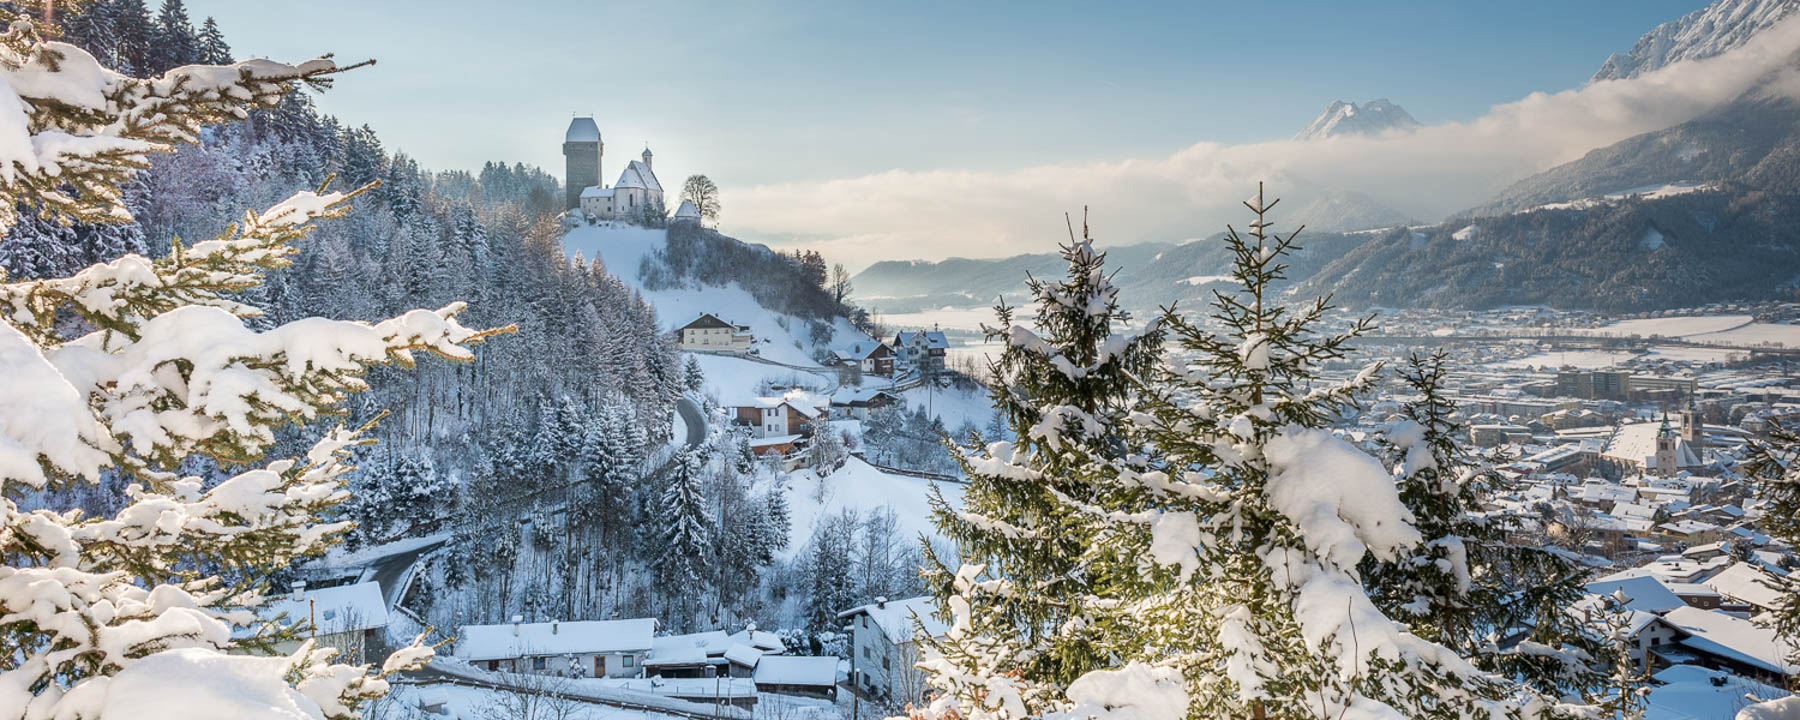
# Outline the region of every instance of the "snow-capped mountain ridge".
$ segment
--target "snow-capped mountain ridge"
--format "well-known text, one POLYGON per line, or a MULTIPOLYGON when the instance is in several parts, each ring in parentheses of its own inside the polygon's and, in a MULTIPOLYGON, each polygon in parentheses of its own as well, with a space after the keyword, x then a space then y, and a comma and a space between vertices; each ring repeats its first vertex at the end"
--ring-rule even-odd
POLYGON ((1594 82, 1635 77, 1681 61, 1702 59, 1718 55, 1743 45, 1753 36, 1787 18, 1800 6, 1800 0, 1717 0, 1711 4, 1678 19, 1661 24, 1641 37, 1628 53, 1611 55, 1590 80, 1594 82))
POLYGON ((1359 105, 1339 100, 1333 102, 1303 130, 1295 136, 1295 140, 1317 140, 1331 137, 1377 135, 1390 131, 1409 131, 1417 128, 1421 125, 1404 109, 1384 98, 1379 98, 1359 105))

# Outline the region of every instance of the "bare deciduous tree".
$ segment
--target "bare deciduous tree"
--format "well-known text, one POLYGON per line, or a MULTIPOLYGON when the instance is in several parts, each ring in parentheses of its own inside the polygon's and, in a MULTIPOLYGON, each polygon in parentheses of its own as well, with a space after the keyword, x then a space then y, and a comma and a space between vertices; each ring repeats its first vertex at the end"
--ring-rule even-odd
POLYGON ((722 208, 719 197, 719 188, 708 176, 696 174, 688 177, 684 183, 681 198, 693 203, 702 218, 716 223, 722 208))

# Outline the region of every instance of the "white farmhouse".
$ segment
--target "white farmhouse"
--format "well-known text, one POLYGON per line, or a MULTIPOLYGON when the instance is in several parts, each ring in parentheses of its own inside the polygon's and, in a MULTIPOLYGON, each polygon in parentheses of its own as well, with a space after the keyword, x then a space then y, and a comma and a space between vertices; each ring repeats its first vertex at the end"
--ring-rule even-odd
POLYGON ((932 597, 923 596, 897 601, 878 598, 876 602, 839 613, 838 618, 850 620, 852 628, 852 682, 860 692, 898 704, 921 701, 927 688, 924 672, 915 666, 920 657, 914 631, 921 629, 932 637, 942 637, 949 627, 931 616, 935 609, 932 597))
POLYGON ((752 349, 755 338, 749 327, 725 321, 712 313, 704 313, 697 318, 676 329, 680 349, 687 350, 744 353, 752 349))
POLYGON ((598 621, 522 623, 516 617, 513 623, 463 626, 456 641, 455 656, 478 668, 495 671, 596 678, 611 677, 637 677, 642 671, 643 662, 652 649, 656 621, 652 619, 598 621))

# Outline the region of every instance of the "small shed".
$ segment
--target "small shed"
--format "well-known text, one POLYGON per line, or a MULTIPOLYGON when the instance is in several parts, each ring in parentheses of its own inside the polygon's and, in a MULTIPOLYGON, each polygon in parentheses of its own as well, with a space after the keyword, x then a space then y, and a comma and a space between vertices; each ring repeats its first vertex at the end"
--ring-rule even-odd
POLYGON ((836 699, 838 665, 839 661, 836 657, 764 656, 759 659, 753 674, 753 679, 759 692, 774 693, 831 699, 836 699))

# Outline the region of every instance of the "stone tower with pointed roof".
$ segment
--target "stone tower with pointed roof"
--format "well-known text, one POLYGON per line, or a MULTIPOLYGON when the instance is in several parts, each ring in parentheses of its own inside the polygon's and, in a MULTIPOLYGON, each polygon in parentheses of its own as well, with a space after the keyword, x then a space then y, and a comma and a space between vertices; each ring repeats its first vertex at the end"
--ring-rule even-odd
POLYGON ((1663 416, 1656 438, 1656 449, 1653 462, 1654 466, 1653 471, 1661 477, 1673 477, 1678 469, 1677 435, 1669 424, 1666 411, 1663 416))
POLYGON ((584 189, 599 185, 603 145, 598 127, 591 116, 583 117, 574 117, 565 133, 563 152, 565 159, 565 171, 566 209, 574 209, 580 206, 581 195, 584 189))

